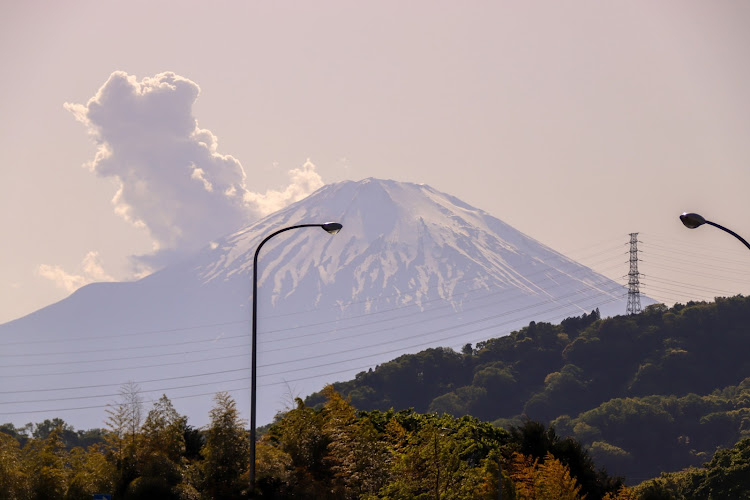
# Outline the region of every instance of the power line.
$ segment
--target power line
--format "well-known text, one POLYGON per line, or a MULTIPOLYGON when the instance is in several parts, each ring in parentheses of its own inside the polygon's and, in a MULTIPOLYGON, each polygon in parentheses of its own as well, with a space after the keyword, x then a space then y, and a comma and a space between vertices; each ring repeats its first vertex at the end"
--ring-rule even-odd
MULTIPOLYGON (((678 271, 682 274, 688 274, 701 277, 707 278, 711 278, 716 279, 718 275, 712 274, 703 273, 694 269, 686 269, 678 267, 671 266, 663 264, 656 264, 655 267, 666 270, 678 271)), ((724 282, 724 281, 747 285, 750 284, 750 281, 742 279, 736 279, 729 277, 722 276, 720 281, 724 282)), ((649 260, 647 259, 643 261, 650 266, 655 265, 649 260)))
POLYGON ((666 245, 670 248, 674 248, 680 251, 705 251, 707 255, 713 257, 719 254, 736 256, 742 262, 747 262, 747 251, 735 245, 718 245, 712 244, 710 245, 702 244, 694 239, 682 239, 666 238, 662 235, 658 233, 651 234, 649 232, 646 239, 650 242, 662 243, 666 245))
MULTIPOLYGON (((106 369, 51 373, 16 375, 14 377, 66 375, 83 373, 108 372, 148 368, 173 365, 180 365, 184 362, 176 362, 174 363, 161 363, 154 365, 141 365, 133 367, 125 367, 115 368, 110 366, 106 369)), ((482 318, 473 322, 459 324, 454 327, 459 328, 480 321, 488 321, 494 318, 508 314, 512 314, 540 306, 546 303, 563 300, 587 291, 590 289, 579 289, 573 293, 552 299, 534 303, 523 307, 505 311, 498 315, 482 318)), ((382 334, 384 331, 407 327, 411 325, 423 323, 424 319, 419 319, 415 321, 407 324, 399 324, 397 326, 350 335, 345 329, 337 333, 347 338, 361 337, 376 334, 382 334)), ((190 362, 202 362, 214 360, 227 359, 246 356, 249 354, 238 354, 240 355, 223 356, 199 360, 195 360, 190 362)), ((294 348, 308 347, 309 346, 329 341, 330 339, 294 346, 294 348)), ((125 360, 136 359, 147 357, 160 357, 163 355, 152 355, 150 356, 140 356, 137 358, 124 358, 125 360)), ((221 348, 215 350, 230 348, 243 347, 250 347, 246 344, 236 346, 229 346, 221 348)), ((304 361, 310 358, 303 358, 294 360, 288 360, 288 362, 295 362, 304 361)), ((15 365, 16 368, 20 367, 39 366, 37 363, 32 365, 15 365)), ((431 322, 444 316, 430 318, 431 322)), ((264 352, 274 351, 280 349, 273 349, 264 352)), ((69 364, 74 364, 79 362, 69 362, 69 364)), ((186 351, 189 352, 201 352, 199 351, 186 351)), ((427 332, 428 336, 432 332, 427 332)), ((382 345, 381 341, 378 345, 382 345)), ((362 348, 372 347, 366 346, 362 348)))
MULTIPOLYGON (((74 354, 85 354, 102 353, 112 351, 149 349, 157 347, 170 347, 211 342, 240 338, 246 338, 245 334, 216 338, 212 331, 212 337, 206 339, 137 346, 102 349, 96 349, 35 353, 6 354, 2 356, 7 358, 16 357, 35 357, 74 354)), ((337 319, 263 332, 266 337, 271 334, 297 330, 303 328, 333 324, 337 325, 336 330, 340 330, 340 324, 350 321, 355 321, 368 316, 415 308, 416 304, 409 304, 388 309, 367 313, 347 318, 337 319)), ((293 337, 264 339, 259 343, 268 344, 331 333, 335 330, 327 330, 323 332, 313 332, 293 337)), ((482 296, 479 300, 486 300, 491 297, 513 293, 512 289, 502 289, 494 292, 490 292, 482 296)), ((367 320, 367 325, 377 324, 387 321, 394 321, 412 314, 408 313, 404 316, 394 316, 377 321, 367 320)), ((137 358, 177 355, 197 351, 183 351, 185 352, 151 355, 138 355, 137 358)), ((454 313, 453 304, 447 303, 431 310, 450 309, 452 314, 454 313)), ((486 291, 486 288, 478 288, 464 292, 464 296, 478 291, 486 291)), ((112 361, 130 359, 121 357, 119 358, 102 359, 97 361, 112 361)), ((467 312, 483 306, 465 307, 461 312, 467 312)), ((217 325, 232 325, 240 322, 225 322, 217 325)), ((423 303, 439 301, 444 302, 444 299, 438 298, 423 303)), ((545 280, 554 281, 555 277, 548 275, 545 280)), ((545 287, 544 291, 550 291, 556 287, 545 287)), ((6 365, 6 367, 16 367, 25 365, 6 365)), ((75 362, 60 362, 57 364, 69 364, 75 362)), ((575 278, 575 273, 567 275, 575 278)), ((205 324, 195 328, 205 328, 205 324)), ((608 284, 606 280, 600 284, 608 284)), ((549 273, 549 270, 539 271, 549 273)), ((353 326, 362 326, 362 324, 357 324, 353 326)), ((466 301, 472 302, 471 298, 466 301)))
MULTIPOLYGON (((186 385, 168 388, 150 389, 143 392, 161 392, 165 390, 172 390, 239 381, 247 381, 250 377, 243 377, 234 379, 186 385)), ((110 405, 93 406, 55 409, 8 412, 2 412, 8 415, 16 414, 39 413, 57 411, 64 411, 99 408, 103 408, 110 405)), ((112 397, 120 395, 116 394, 50 399, 1 403, 0 404, 11 404, 32 403, 62 400, 90 399, 98 397, 112 397)), ((306 367, 293 370, 288 370, 280 373, 260 375, 262 377, 275 375, 321 367, 338 365, 342 362, 330 362, 313 367, 306 367)), ((315 378, 340 374, 369 367, 369 365, 358 368, 353 368, 315 375, 315 378)), ((311 377, 307 376, 294 379, 289 379, 279 382, 261 384, 260 387, 266 387, 309 379, 311 377)), ((373 357, 394 352, 403 352, 404 347, 381 353, 366 355, 346 360, 351 361, 373 357)), ((178 399, 216 394, 212 392, 210 393, 196 394, 184 396, 171 397, 170 399, 178 399)), ((421 347, 432 344, 433 341, 406 347, 406 349, 421 347)), ((97 386, 83 386, 74 389, 121 385, 122 384, 108 384, 97 386)), ((497 325, 476 329, 467 333, 477 333, 497 325)), ((613 298, 593 305, 595 307, 617 299, 613 298)), ((175 377, 169 379, 189 378, 202 375, 193 375, 195 376, 175 377)), ((234 372, 248 369, 247 368, 214 373, 234 372)), ((568 306, 564 304, 545 312, 568 306)), ((151 381, 135 382, 140 385, 151 381)), ((246 390, 247 388, 234 389, 236 390, 246 390)), ((450 336, 440 340, 450 339, 450 336)), ((21 392, 32 392, 30 391, 17 391, 21 392)))
MULTIPOLYGON (((12 342, 5 342, 1 344, 7 346, 41 343, 57 343, 61 342, 70 343, 76 341, 83 341, 108 339, 134 336, 183 332, 183 331, 215 327, 220 326, 228 326, 245 323, 249 323, 249 319, 243 319, 239 320, 217 323, 212 323, 197 325, 190 325, 166 329, 159 329, 110 335, 105 337, 99 336, 93 336, 53 339, 28 340, 12 342)), ((659 248, 666 249, 670 251, 669 259, 674 260, 674 253, 695 255, 695 252, 686 252, 683 246, 677 248, 673 247, 666 247, 659 245, 653 245, 647 242, 647 248, 653 246, 659 248)), ((272 319, 309 312, 310 311, 298 311, 277 315, 269 315, 267 319, 272 319)), ((396 294, 374 298, 367 301, 387 300, 399 296, 396 294)), ((617 245, 594 253, 588 257, 596 256, 617 248, 617 245)), ((457 283, 475 280, 477 276, 471 276, 455 281, 457 283)), ((743 272, 742 270, 722 268, 714 268, 734 273, 743 272)), ((702 247, 713 253, 707 257, 714 257, 716 247, 702 247)), ((365 314, 377 314, 390 311, 392 309, 384 309, 365 314)), ((691 272, 691 269, 683 269, 671 267, 669 269, 687 272, 691 272)), ((666 240, 651 236, 650 238, 659 241, 667 241, 672 244, 673 240, 666 240)), ((349 305, 366 302, 366 300, 351 302, 349 305)), ((697 274, 701 276, 712 277, 711 275, 697 274)), ((725 260, 725 262, 739 262, 735 260, 731 261, 725 260)), ((588 246, 584 249, 590 249, 592 246, 588 246)), ((690 263, 692 262, 683 260, 682 262, 690 263)), ((480 287, 474 291, 481 291, 480 287)), ((331 306, 329 307, 339 308, 339 306, 331 306)), ((541 270, 537 272, 544 272, 547 270, 541 270)), ((406 307, 411 306, 409 303, 406 307)), ((701 267, 706 267, 705 264, 701 267)))
POLYGON ((747 265, 747 258, 744 261, 740 260, 723 258, 707 253, 703 253, 692 251, 685 249, 654 244, 647 244, 647 248, 654 248, 658 250, 662 250, 667 251, 670 257, 676 254, 687 256, 695 258, 696 257, 703 259, 709 259, 713 261, 723 262, 729 264, 747 265))
MULTIPOLYGON (((494 319, 500 318, 509 314, 536 307, 541 304, 536 303, 529 306, 524 307, 483 318, 463 323, 459 325, 454 325, 408 337, 407 339, 414 339, 432 335, 450 330, 454 330, 458 328, 485 322, 494 319)), ((366 346, 358 346, 354 348, 320 354, 295 360, 285 360, 274 363, 268 363, 260 367, 266 367, 293 362, 305 361, 363 350, 372 347, 403 342, 403 338, 366 346)), ((28 389, 8 391, 0 391, 0 394, 11 394, 35 392, 49 392, 67 390, 77 390, 104 387, 112 387, 120 384, 96 384, 92 385, 45 389, 28 389)), ((225 370, 189 375, 134 381, 139 385, 148 383, 182 379, 223 374, 246 370, 248 368, 238 368, 240 369, 225 370)), ((378 353, 372 355, 388 354, 394 351, 387 351, 378 353)), ((568 304, 561 304, 556 309, 570 306, 568 304)), ((499 325, 491 325, 487 328, 498 326, 499 325)), ((446 340, 444 339, 438 339, 436 341, 446 340)), ((419 343, 417 346, 424 345, 419 343)), ((431 341, 428 344, 435 342, 431 341)))
MULTIPOLYGON (((328 366, 340 365, 348 362, 380 356, 394 352, 404 352, 405 349, 411 349, 433 344, 445 340, 455 340, 455 334, 441 339, 432 339, 426 342, 422 342, 385 351, 380 351, 375 353, 357 357, 349 358, 342 361, 333 361, 316 365, 284 370, 274 373, 261 374, 260 377, 268 377, 282 375, 295 372, 311 370, 328 366)), ((511 313, 543 306, 545 304, 556 303, 555 307, 534 313, 536 318, 544 314, 548 314, 556 310, 573 305, 574 304, 560 304, 556 302, 562 300, 566 297, 558 297, 544 300, 528 306, 511 311, 511 313)), ((153 392, 165 390, 175 390, 189 388, 213 384, 223 384, 240 381, 247 381, 248 377, 211 382, 205 382, 180 386, 149 390, 148 392, 153 392)), ((470 331, 461 333, 462 342, 466 341, 466 336, 472 334, 486 331, 493 328, 497 328, 501 325, 520 320, 512 319, 498 323, 494 322, 489 325, 480 327, 470 331)), ((214 372, 177 377, 172 377, 165 379, 155 379, 151 381, 146 381, 142 383, 152 383, 156 381, 173 380, 194 377, 199 377, 213 375, 220 375, 235 371, 241 371, 241 369, 226 371, 214 372)), ((178 331, 183 331, 189 329, 197 329, 215 326, 229 326, 233 324, 246 323, 247 319, 242 321, 226 322, 213 325, 198 325, 168 330, 160 330, 161 332, 178 331)), ((65 408, 53 410, 41 410, 10 412, 4 412, 8 414, 39 413, 49 411, 65 411, 81 409, 98 408, 106 407, 107 405, 102 406, 94 406, 71 408, 65 408)), ((311 359, 322 357, 334 356, 343 353, 350 352, 353 350, 346 350, 335 353, 327 353, 327 354, 278 363, 271 363, 262 367, 305 361, 311 359)), ((668 280, 656 277, 656 282, 669 285, 685 286, 689 288, 696 288, 700 290, 701 288, 683 282, 668 280)), ((413 336, 389 342, 390 343, 396 343, 400 341, 406 341, 422 337, 435 335, 441 333, 447 329, 439 329, 416 336, 413 336)), ((451 328, 462 328, 467 326, 480 324, 483 322, 495 319, 503 315, 496 315, 482 319, 460 324, 451 328)), ((311 375, 316 378, 350 372, 358 368, 349 368, 324 374, 311 375)), ((261 385, 261 387, 265 387, 309 379, 311 376, 304 377, 261 385)), ((412 306, 412 304, 401 306, 383 310, 376 311, 376 313, 383 313, 392 312, 407 308, 412 306)), ((594 307, 617 300, 621 300, 622 296, 618 298, 612 298, 592 304, 590 307, 594 307)), ((159 330, 148 332, 138 332, 116 335, 120 337, 134 335, 142 335, 148 333, 156 333, 160 332, 159 330)), ((214 393, 193 394, 171 398, 178 399, 214 394, 214 393)), ((302 336, 296 337, 288 337, 284 339, 277 339, 269 340, 268 342, 279 342, 295 340, 302 336)), ((385 318, 387 319, 366 323, 369 324, 376 324, 400 318, 385 318)), ((357 320, 370 315, 368 314, 364 314, 346 319, 349 320, 357 320)), ((486 290, 486 288, 480 287, 462 293, 469 294, 472 292, 486 290)), ((303 335, 305 337, 325 334, 334 332, 330 331, 303 335)), ((185 354, 185 352, 181 353, 158 354, 153 357, 185 354)), ((215 359, 223 359, 243 356, 241 355, 231 355, 233 356, 220 357, 215 359)), ((146 367, 136 367, 118 368, 124 370, 142 368, 146 367)), ((316 324, 316 326, 338 322, 331 321, 316 324)), ((604 262, 609 262, 614 258, 610 257, 605 259, 599 259, 604 262)), ((97 396, 84 396, 89 399, 97 397, 108 397, 105 395, 97 396)), ((471 277, 460 281, 473 281, 477 277, 471 277)), ((243 390, 247 390, 247 388, 231 389, 229 392, 243 390)), ((234 348, 243 346, 228 346, 216 349, 234 348)), ((46 390, 48 391, 59 390, 57 391, 69 390, 66 388, 46 390)), ((604 251, 600 251, 591 256, 598 256, 604 253, 604 251)), ((383 300, 390 297, 394 297, 398 294, 387 297, 381 297, 377 300, 383 300)), ((281 329, 274 332, 290 331, 293 329, 281 329)), ((319 341, 304 345, 302 346, 313 345, 324 341, 319 341)), ((295 312, 279 316, 286 316, 294 314, 298 314, 301 312, 295 312)), ((486 300, 489 296, 484 296, 476 300, 486 300)), ((79 338, 79 340, 90 340, 93 338, 89 337, 87 338, 79 338)), ((503 290, 489 294, 491 295, 500 294, 503 290)), ((42 341, 28 341, 29 344, 41 342, 42 341)), ((685 290, 670 290, 677 293, 685 290)), ((474 308, 466 308, 464 312, 472 310, 474 308)), ((6 403, 9 404, 20 404, 25 402, 6 403)), ((79 399, 70 397, 63 400, 79 399)), ((159 365, 152 365, 152 367, 165 365, 163 363, 159 365)), ((368 332, 364 334, 367 335, 377 332, 368 332)), ((143 358, 149 356, 138 356, 138 359, 143 358)), ((593 286, 583 292, 594 289, 593 286)), ((111 387, 119 384, 107 384, 111 387)), ((654 287, 658 289, 664 290, 664 288, 654 287)), ((347 330, 340 330, 345 334, 347 330)), ((231 338, 244 337, 242 336, 236 336, 231 338)), ((159 346, 145 346, 148 347, 161 347, 159 346)), ((200 351, 186 351, 189 352, 202 352, 200 351)), ((42 401, 50 401, 48 398, 42 401)), ((194 342, 205 342, 203 341, 191 341, 194 342)), ((435 307, 432 311, 439 309, 435 307)), ((13 343, 14 346, 20 343, 13 343)), ((111 368, 106 371, 113 371, 111 368)), ((308 327, 311 325, 306 325, 303 327, 308 327)), ((28 401, 25 403, 30 403, 33 401, 28 401)), ((18 391, 21 392, 30 392, 28 391, 18 391)), ((705 291, 711 289, 702 289, 705 291)), ((45 363, 48 365, 54 363, 45 363)), ((655 255, 659 255, 658 251, 655 255)), ((546 272, 546 270, 538 272, 546 272)))
MULTIPOLYGON (((681 271, 688 273, 695 270, 693 268, 698 264, 695 259, 683 258, 679 258, 679 252, 676 252, 668 254, 662 254, 657 252, 649 255, 653 255, 661 257, 668 258, 670 262, 680 263, 684 263, 687 267, 680 268, 681 271)), ((750 271, 746 271, 735 267, 726 267, 714 265, 704 262, 699 262, 700 269, 709 269, 729 273, 732 275, 737 275, 737 274, 750 276, 750 271)))
MULTIPOLYGON (((322 365, 317 365, 313 367, 305 367, 293 370, 291 371, 297 371, 315 368, 320 366, 322 365)), ((378 353, 371 355, 374 356, 379 355, 384 353, 378 353)), ((491 328, 496 326, 498 325, 491 325, 487 328, 491 328)), ((431 333, 435 333, 433 332, 428 332, 428 334, 431 333)), ((485 328, 483 328, 479 330, 484 330, 485 328)), ((485 320, 487 319, 486 317, 485 320)), ((285 372, 280 372, 283 373, 285 372)), ((422 345, 421 343, 420 345, 422 345)), ((335 354, 334 352, 333 354, 335 354)), ((230 357, 232 357, 231 355, 230 357)), ((338 363, 337 361, 336 363, 338 363)), ((323 366, 325 366, 324 364, 323 366)), ((304 358, 303 359, 304 361, 304 358)))
MULTIPOLYGON (((483 323, 493 319, 497 319, 524 310, 532 309, 549 302, 558 302, 556 300, 545 301, 487 317, 455 325, 450 326, 408 337, 407 340, 420 338, 467 326, 483 323)), ((261 368, 294 362, 304 361, 354 352, 373 347, 404 342, 403 338, 376 344, 335 351, 293 360, 287 360, 261 365, 261 368)), ((0 394, 12 394, 36 392, 48 392, 68 390, 78 390, 105 387, 113 387, 121 384, 94 384, 90 385, 44 389, 30 389, 7 391, 0 391, 0 394)), ((225 370, 196 374, 136 381, 138 385, 150 383, 232 373, 248 369, 247 367, 237 369, 225 370)), ((383 351, 356 358, 346 359, 349 361, 367 358, 431 344, 441 341, 450 339, 451 336, 439 339, 434 339, 427 342, 387 351, 383 351)), ((462 335, 497 327, 518 320, 512 319, 505 322, 497 323, 468 332, 464 332, 462 335)), ((541 312, 548 312, 571 306, 568 304, 559 304, 555 307, 541 312)), ((325 364, 314 367, 305 367, 300 369, 316 368, 329 365, 325 364)), ((576 294, 572 293, 560 298, 567 298, 576 294)), ((338 364, 342 361, 337 361, 330 364, 338 364)))
MULTIPOLYGON (((187 330, 192 330, 217 327, 222 326, 227 326, 249 322, 248 319, 218 323, 214 323, 197 325, 192 325, 167 329, 140 331, 109 335, 105 338, 108 340, 118 338, 139 336, 144 335, 163 334, 183 332, 187 330)), ((4 346, 23 345, 45 343, 43 344, 58 343, 69 343, 75 341, 79 341, 102 340, 103 336, 89 336, 85 337, 79 337, 55 339, 47 339, 16 341, 3 343, 4 346)))
POLYGON ((720 290, 708 287, 699 286, 694 284, 677 281, 664 278, 650 274, 649 276, 649 280, 666 284, 675 285, 699 291, 715 293, 720 293, 726 295, 733 295, 733 293, 725 290, 720 290))
MULTIPOLYGON (((153 329, 144 331, 132 332, 110 335, 103 335, 55 339, 45 339, 17 341, 1 343, 5 346, 35 344, 42 343, 46 344, 63 342, 67 344, 77 341, 106 340, 144 335, 178 333, 188 330, 192 330, 249 323, 249 318, 245 319, 215 323, 209 323, 198 325, 190 325, 165 329, 153 329)), ((350 318, 344 318, 286 328, 266 330, 266 334, 288 331, 355 319, 362 317, 387 313, 395 310, 404 309, 445 300, 442 296, 424 300, 419 303, 404 304, 390 308, 363 313, 350 318)), ((347 306, 369 302, 385 300, 399 297, 401 294, 391 294, 371 299, 350 302, 347 306)), ((310 312, 306 310, 268 316, 263 320, 268 320, 310 312)), ((527 278, 557 270, 553 268, 549 268, 528 273, 523 277, 527 278)), ((485 285, 457 293, 466 295, 470 293, 487 290, 487 286, 485 285)), ((456 283, 464 283, 477 280, 477 275, 456 280, 456 283)), ((52 353, 36 353, 32 355, 55 354, 68 354, 72 352, 56 352, 52 353)), ((78 350, 74 353, 94 353, 103 351, 96 350, 82 351, 78 350)), ((494 293, 510 293, 512 290, 500 290, 494 293)), ((339 310, 341 306, 330 306, 339 310)), ((159 347, 157 346, 144 346, 148 347, 159 347)))
MULTIPOLYGON (((139 370, 147 368, 170 366, 184 365, 184 361, 166 363, 162 362, 156 364, 146 365, 140 365, 116 368, 110 367, 99 369, 62 372, 48 373, 26 374, 3 375, 2 378, 6 379, 11 378, 23 378, 45 376, 57 376, 90 373, 101 373, 105 372, 110 373, 114 371, 139 370)), ((236 358, 246 357, 250 357, 250 351, 246 353, 191 360, 191 364, 236 358)), ((239 346, 232 346, 224 348, 236 349, 236 347, 249 347, 249 344, 239 346)), ((70 363, 81 364, 80 360, 70 363)), ((124 358, 128 360, 140 358, 124 358)), ((22 365, 25 366, 36 366, 34 365, 22 365)), ((193 352, 202 352, 200 351, 190 351, 193 352)), ((178 355, 183 353, 175 353, 178 355)))

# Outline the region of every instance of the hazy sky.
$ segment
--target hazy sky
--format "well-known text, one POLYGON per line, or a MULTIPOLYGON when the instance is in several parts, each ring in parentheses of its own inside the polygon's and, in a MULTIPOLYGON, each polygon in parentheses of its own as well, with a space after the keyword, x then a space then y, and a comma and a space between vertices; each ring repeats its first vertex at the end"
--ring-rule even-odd
POLYGON ((750 3, 733 1, 511 2, 372 1, 259 2, 132 1, 7 2, 0 18, 1 63, 4 77, 0 82, 0 214, 4 239, 0 249, 0 322, 14 319, 67 296, 71 290, 90 281, 131 279, 197 245, 331 182, 370 177, 425 183, 485 210, 532 237, 615 279, 627 274, 627 233, 641 232, 643 292, 668 303, 750 292, 750 253, 734 238, 709 226, 688 232, 676 216, 693 210, 750 238, 750 3))

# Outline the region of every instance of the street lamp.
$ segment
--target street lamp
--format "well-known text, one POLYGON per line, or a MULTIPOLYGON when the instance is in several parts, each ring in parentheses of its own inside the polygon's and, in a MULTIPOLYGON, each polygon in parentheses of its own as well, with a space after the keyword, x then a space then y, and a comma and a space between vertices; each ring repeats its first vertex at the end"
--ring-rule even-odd
POLYGON ((734 232, 718 224, 707 220, 699 214, 693 213, 683 213, 680 217, 680 219, 685 226, 691 229, 694 229, 704 224, 707 224, 718 228, 732 235, 741 241, 746 246, 750 249, 750 244, 744 239, 734 232))
POLYGON ((320 227, 330 234, 337 234, 342 228, 342 224, 335 222, 329 222, 320 224, 301 224, 283 228, 274 232, 261 241, 254 254, 253 267, 252 317, 252 336, 251 341, 252 345, 251 362, 251 386, 250 447, 249 491, 252 496, 255 491, 255 469, 256 415, 256 385, 257 359, 256 355, 257 337, 257 272, 258 256, 262 246, 271 238, 283 232, 297 228, 312 227, 320 227))

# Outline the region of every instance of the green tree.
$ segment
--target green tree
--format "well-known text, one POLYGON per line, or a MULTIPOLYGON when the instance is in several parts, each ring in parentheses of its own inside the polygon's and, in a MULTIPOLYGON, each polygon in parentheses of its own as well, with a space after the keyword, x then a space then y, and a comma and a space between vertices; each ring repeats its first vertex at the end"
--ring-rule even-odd
POLYGON ((68 484, 68 473, 66 469, 68 455, 61 437, 63 427, 57 427, 43 440, 30 440, 24 449, 24 453, 30 472, 32 497, 39 500, 57 500, 64 498, 68 484))
POLYGON ((733 448, 718 451, 710 462, 705 465, 703 470, 694 477, 693 482, 699 482, 692 493, 694 499, 730 498, 741 500, 750 498, 750 437, 739 441, 733 448))
POLYGON ((0 432, 0 500, 21 500, 29 497, 31 488, 31 483, 29 473, 24 462, 19 443, 16 438, 4 432, 0 432))
POLYGON ((276 498, 281 499, 294 497, 296 486, 294 482, 292 461, 291 456, 269 440, 269 435, 264 435, 256 446, 256 490, 260 498, 276 498))
POLYGON ((589 499, 599 499, 608 493, 613 493, 620 489, 623 483, 620 478, 610 476, 602 470, 597 470, 592 459, 586 450, 576 441, 570 437, 560 438, 552 427, 546 428, 543 423, 527 420, 521 426, 511 427, 511 438, 521 454, 530 458, 542 461, 549 454, 566 466, 581 487, 581 492, 589 499))
POLYGON ((105 437, 105 448, 115 466, 115 485, 114 494, 118 496, 124 495, 132 481, 141 474, 138 467, 141 454, 140 442, 141 438, 140 430, 142 421, 143 405, 143 399, 138 385, 131 381, 121 386, 119 393, 119 401, 109 406, 106 411, 108 417, 106 421, 108 431, 105 437))
POLYGON ((399 498, 429 499, 454 498, 460 489, 462 476, 468 466, 460 460, 458 447, 454 439, 446 434, 451 431, 438 426, 438 422, 431 422, 415 432, 401 434, 401 440, 394 446, 393 479, 384 490, 388 497, 399 498))
POLYGON ((185 449, 185 431, 187 419, 177 412, 168 398, 164 394, 154 405, 147 415, 141 429, 140 450, 138 457, 138 469, 139 475, 128 487, 128 496, 134 498, 149 498, 180 499, 187 493, 195 490, 189 481, 183 484, 183 477, 191 477, 184 473, 187 464, 183 460, 185 449))
POLYGON ((186 450, 185 433, 188 419, 178 413, 167 396, 163 395, 159 400, 155 402, 153 407, 148 413, 142 429, 145 449, 151 454, 161 454, 173 462, 179 464, 186 450))
POLYGON ((74 448, 69 454, 70 472, 70 480, 65 500, 90 500, 95 493, 109 493, 114 491, 115 468, 113 463, 108 461, 101 445, 95 445, 86 450, 79 447, 74 448))
POLYGON ((73 427, 69 425, 60 418, 54 418, 51 420, 47 419, 42 422, 35 425, 32 434, 33 438, 43 440, 47 438, 52 431, 59 428, 60 437, 66 446, 72 446, 78 439, 73 427))
POLYGON ((330 483, 332 472, 326 459, 327 448, 330 441, 323 429, 324 418, 321 412, 305 405, 301 399, 295 398, 296 407, 284 413, 271 429, 269 438, 279 446, 290 457, 293 474, 293 487, 302 497, 317 498, 325 498, 331 488, 330 483))
POLYGON ((484 416, 480 402, 487 401, 487 390, 481 387, 471 386, 463 386, 451 392, 438 397, 433 400, 428 409, 431 412, 442 414, 445 413, 458 417, 458 416, 470 414, 480 416, 484 416))
POLYGON ((334 390, 331 385, 323 389, 328 399, 322 411, 324 420, 322 429, 328 440, 326 459, 332 471, 337 487, 344 498, 360 498, 366 495, 375 495, 387 482, 390 456, 385 442, 367 417, 358 418, 353 406, 334 390))
POLYGON ((242 497, 243 490, 247 490, 249 446, 247 433, 244 429, 235 402, 227 392, 219 392, 214 397, 215 405, 210 412, 210 423, 206 433, 206 442, 201 452, 203 457, 202 469, 204 477, 201 494, 205 498, 216 499, 220 498, 229 500, 242 497))

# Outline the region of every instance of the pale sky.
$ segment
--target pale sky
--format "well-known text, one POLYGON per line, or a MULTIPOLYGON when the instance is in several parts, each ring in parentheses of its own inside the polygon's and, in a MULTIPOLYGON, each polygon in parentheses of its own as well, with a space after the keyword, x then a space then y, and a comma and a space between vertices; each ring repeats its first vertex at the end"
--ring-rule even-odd
POLYGON ((0 217, 4 242, 0 247, 0 322, 12 320, 66 297, 73 288, 94 280, 131 280, 148 266, 167 262, 173 251, 196 246, 214 230, 224 230, 298 198, 323 183, 372 177, 429 184, 497 217, 543 243, 620 282, 627 273, 628 232, 640 232, 642 292, 668 303, 750 292, 750 253, 733 237, 707 226, 688 232, 677 219, 682 211, 696 211, 750 239, 750 3, 733 1, 619 1, 476 2, 410 1, 221 2, 135 1, 6 2, 0 21, 0 66, 0 217), (147 89, 170 78, 179 83, 172 104, 140 106, 140 115, 125 105, 130 91, 147 89), (160 165, 189 154, 203 155, 206 164, 196 162, 189 178, 178 179, 160 165), (171 128, 194 119, 205 132, 203 146, 170 134, 171 128), (122 83, 106 105, 85 107, 107 81, 122 83), (130 180, 123 180, 133 155, 150 158, 130 180), (114 156, 97 160, 97 140, 109 141, 114 156), (191 194, 198 182, 217 187, 211 196, 191 194), (211 226, 201 214, 217 214, 224 225, 211 226), (231 206, 221 194, 241 192, 231 206))

